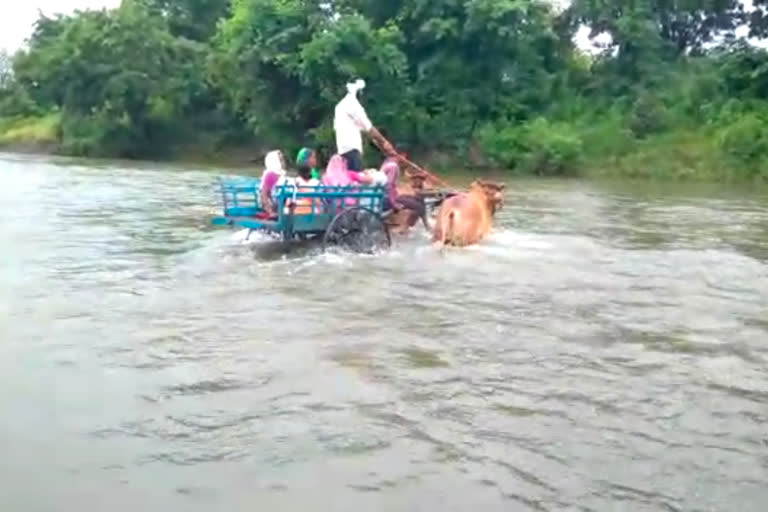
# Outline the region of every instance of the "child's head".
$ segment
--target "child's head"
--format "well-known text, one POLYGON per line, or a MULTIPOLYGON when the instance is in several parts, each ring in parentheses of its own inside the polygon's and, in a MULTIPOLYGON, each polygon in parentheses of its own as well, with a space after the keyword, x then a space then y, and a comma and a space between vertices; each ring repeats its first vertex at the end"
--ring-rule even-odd
POLYGON ((296 163, 299 176, 306 180, 310 179, 312 169, 317 167, 317 158, 316 153, 314 150, 307 148, 302 148, 297 155, 296 163))

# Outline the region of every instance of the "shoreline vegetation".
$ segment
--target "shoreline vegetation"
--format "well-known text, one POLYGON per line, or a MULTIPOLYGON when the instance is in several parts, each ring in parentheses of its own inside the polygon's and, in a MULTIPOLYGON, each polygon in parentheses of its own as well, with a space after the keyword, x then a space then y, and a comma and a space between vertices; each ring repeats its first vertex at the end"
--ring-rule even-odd
MULTIPOLYGON (((768 19, 761 1, 748 13, 740 1, 706 2, 688 7, 657 0, 617 0, 603 7, 590 0, 573 0, 565 10, 546 0, 433 0, 427 8, 411 1, 345 0, 323 3, 288 0, 123 0, 118 8, 40 18, 26 48, 13 55, 0 53, 0 151, 258 166, 249 160, 276 146, 291 155, 301 146, 314 146, 327 158, 333 148, 332 113, 347 80, 360 75, 369 83, 362 100, 375 124, 398 146, 435 171, 472 168, 512 176, 550 176, 751 183, 768 181, 768 52, 735 35, 738 27, 747 27, 752 38, 768 35, 768 19), (585 26, 609 41, 595 54, 585 54, 573 43, 576 30, 585 26)), ((367 165, 377 165, 380 154, 372 148, 366 151, 367 165)))
MULTIPOLYGON (((682 131, 652 140, 642 141, 621 155, 605 155, 575 163, 566 172, 554 173, 523 172, 505 167, 487 158, 468 160, 445 154, 427 154, 412 150, 416 161, 437 172, 450 173, 458 169, 471 169, 492 174, 498 177, 575 177, 606 180, 616 179, 689 182, 768 183, 768 168, 762 167, 754 172, 744 173, 737 162, 723 154, 716 144, 716 135, 706 130, 693 130, 688 132, 682 131)), ((37 118, 0 119, 0 152, 36 155, 71 156, 102 158, 126 158, 118 154, 77 155, 63 151, 59 137, 58 115, 48 115, 37 118)), ((133 156, 130 160, 257 168, 261 171, 262 163, 258 158, 267 151, 256 143, 222 144, 216 142, 215 135, 195 141, 180 143, 162 155, 153 157, 133 156)), ((379 152, 370 147, 367 155, 372 166, 379 152)))

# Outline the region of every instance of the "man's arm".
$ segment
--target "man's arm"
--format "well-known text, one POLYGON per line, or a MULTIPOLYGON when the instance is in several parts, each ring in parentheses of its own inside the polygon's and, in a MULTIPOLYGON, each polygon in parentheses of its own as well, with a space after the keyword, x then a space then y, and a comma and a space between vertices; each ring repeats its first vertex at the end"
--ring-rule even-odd
POLYGON ((359 101, 356 101, 353 109, 353 118, 359 126, 383 152, 389 155, 394 155, 395 153, 394 147, 386 140, 371 122, 359 101))
POLYGON ((368 135, 371 139, 383 152, 389 156, 396 156, 396 152, 393 146, 376 128, 372 126, 367 132, 368 135))
POLYGON ((394 155, 395 153, 394 147, 387 140, 375 127, 371 127, 371 129, 367 132, 372 141, 383 151, 389 155, 394 155))

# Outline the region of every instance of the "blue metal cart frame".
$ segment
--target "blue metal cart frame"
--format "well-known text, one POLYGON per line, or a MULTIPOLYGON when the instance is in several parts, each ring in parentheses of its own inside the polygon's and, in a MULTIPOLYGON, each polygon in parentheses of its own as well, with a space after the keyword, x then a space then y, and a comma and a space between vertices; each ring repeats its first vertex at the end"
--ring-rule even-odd
POLYGON ((212 219, 212 224, 218 226, 234 226, 247 229, 251 232, 260 231, 280 237, 288 250, 296 240, 322 237, 323 251, 333 245, 357 252, 371 252, 392 245, 389 231, 384 219, 384 206, 385 188, 378 186, 365 186, 359 185, 344 187, 322 185, 311 187, 288 185, 276 186, 272 193, 278 211, 275 217, 267 218, 260 204, 260 180, 253 178, 219 178, 223 209, 222 214, 212 219))

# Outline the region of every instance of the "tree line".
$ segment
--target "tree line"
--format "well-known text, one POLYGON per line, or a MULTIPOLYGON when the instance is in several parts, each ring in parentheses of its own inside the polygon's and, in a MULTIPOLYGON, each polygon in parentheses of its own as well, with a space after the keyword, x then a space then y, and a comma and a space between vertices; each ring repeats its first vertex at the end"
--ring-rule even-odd
POLYGON ((584 169, 606 174, 751 179, 768 178, 768 54, 736 33, 762 38, 768 31, 768 0, 755 0, 750 11, 738 0, 573 0, 565 7, 546 0, 124 0, 119 8, 39 19, 25 49, 11 56, 0 55, 0 127, 21 119, 54 118, 59 151, 75 155, 163 158, 176 149, 205 143, 291 149, 305 144, 333 150, 332 112, 349 78, 364 77, 368 85, 363 100, 371 118, 396 143, 436 160, 474 166, 487 165, 522 173, 554 175, 578 173, 584 169), (609 41, 595 54, 584 53, 574 44, 574 34, 584 26, 609 41))

